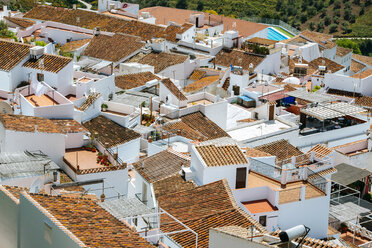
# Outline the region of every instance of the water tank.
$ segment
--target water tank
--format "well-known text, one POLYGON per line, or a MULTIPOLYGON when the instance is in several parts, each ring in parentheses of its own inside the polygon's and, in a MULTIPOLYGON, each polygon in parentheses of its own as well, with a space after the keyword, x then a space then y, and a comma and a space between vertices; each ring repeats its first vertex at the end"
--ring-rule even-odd
POLYGON ((240 95, 240 86, 234 85, 233 88, 234 95, 240 95))
POLYGON ((308 228, 303 225, 299 225, 292 228, 286 230, 279 233, 279 238, 280 238, 282 242, 288 242, 290 241, 306 235, 308 232, 309 228, 308 228))

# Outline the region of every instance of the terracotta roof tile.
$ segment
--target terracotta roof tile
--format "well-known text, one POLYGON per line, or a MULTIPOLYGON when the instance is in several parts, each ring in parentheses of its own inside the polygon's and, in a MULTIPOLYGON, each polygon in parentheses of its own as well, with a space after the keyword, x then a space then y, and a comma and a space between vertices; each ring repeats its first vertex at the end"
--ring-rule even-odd
POLYGON ((63 133, 75 133, 88 131, 85 128, 85 127, 75 120, 65 119, 54 119, 56 120, 51 120, 55 125, 59 126, 63 133))
POLYGON ((315 173, 317 174, 313 174, 308 177, 308 179, 312 179, 317 177, 320 176, 324 176, 338 172, 337 171, 337 169, 333 167, 328 169, 315 173))
POLYGON ((346 91, 335 89, 330 88, 329 90, 328 88, 327 94, 337 95, 341 96, 345 96, 348 97, 353 98, 361 96, 361 94, 359 93, 355 93, 347 91, 346 91))
MULTIPOLYGON (((188 21, 191 14, 202 13, 202 12, 191 10, 171 8, 168 7, 158 6, 140 9, 140 12, 149 12, 152 16, 156 18, 156 24, 162 24, 167 25, 169 21, 175 22, 181 25, 188 21)), ((267 25, 251 22, 235 18, 210 14, 205 13, 205 19, 209 20, 209 16, 212 21, 222 22, 224 26, 224 31, 231 30, 235 24, 236 31, 237 29, 240 35, 246 37, 256 33, 268 27, 267 25)))
POLYGON ((80 39, 82 40, 77 40, 68 42, 63 45, 61 49, 64 51, 62 52, 72 52, 80 48, 84 45, 91 41, 91 39, 80 39))
POLYGON ((190 75, 189 79, 192 80, 198 80, 202 78, 206 73, 206 71, 200 70, 195 69, 191 75, 190 75))
POLYGON ((220 77, 218 75, 216 76, 208 76, 200 79, 186 86, 183 90, 186 92, 192 92, 200 90, 218 81, 219 81, 220 77))
POLYGON ((274 44, 278 42, 279 41, 276 41, 264 38, 257 37, 253 37, 255 38, 252 38, 248 40, 247 41, 247 42, 254 43, 258 44, 265 45, 269 46, 274 44))
POLYGON ((162 79, 161 82, 178 100, 183 101, 187 100, 187 98, 181 91, 169 78, 164 78, 166 79, 162 79))
MULTIPOLYGON (((175 217, 194 231, 198 233, 198 247, 207 248, 209 244, 209 229, 212 228, 233 225, 244 227, 254 226, 259 232, 266 233, 265 229, 238 207, 226 180, 222 180, 192 189, 182 191, 168 194, 158 197, 159 204, 162 208, 175 217)), ((182 233, 169 236, 183 247, 195 247, 195 235, 189 232, 182 233)), ((167 232, 185 229, 172 219, 166 216, 161 225, 162 232, 167 232)))
POLYGON ((194 189, 197 186, 191 181, 185 181, 179 174, 175 174, 175 175, 170 176, 160 180, 153 183, 154 191, 157 198, 167 194, 177 193, 176 192, 194 189))
POLYGON ((155 79, 160 80, 160 77, 159 77, 154 74, 150 72, 139 72, 141 73, 136 73, 123 75, 117 76, 115 78, 115 85, 120 88, 124 90, 130 89, 145 85, 148 82, 155 79))
POLYGON ((357 73, 362 70, 366 67, 364 64, 360 63, 357 61, 353 59, 351 61, 351 68, 350 66, 351 71, 354 71, 352 72, 357 73))
POLYGON ((96 201, 86 199, 66 197, 57 197, 37 194, 33 194, 29 196, 38 203, 60 222, 61 224, 87 246, 90 247, 131 247, 135 248, 142 247, 154 247, 143 238, 129 228, 97 204, 96 201))
POLYGON ((272 154, 272 155, 277 157, 277 160, 281 161, 284 160, 289 159, 294 156, 299 156, 303 154, 300 150, 289 143, 288 141, 284 140, 278 140, 280 141, 276 141, 262 145, 255 147, 255 149, 259 150, 266 153, 272 154))
POLYGON ((249 66, 251 62, 252 63, 254 68, 255 68, 264 60, 265 56, 263 55, 258 55, 238 50, 232 49, 234 50, 222 50, 216 55, 215 59, 215 63, 222 66, 226 67, 230 67, 231 65, 235 66, 239 66, 243 67, 244 70, 249 70, 249 66))
POLYGON ((23 64, 23 67, 26 67, 41 70, 48 71, 53 73, 57 73, 58 72, 68 65, 68 64, 72 62, 72 58, 55 55, 47 54, 43 54, 40 58, 36 59, 30 59, 23 64), (40 68, 41 64, 41 61, 44 61, 44 66, 40 68))
POLYGON ((367 69, 369 70, 366 70, 360 73, 355 74, 350 77, 354 78, 359 78, 363 79, 368 77, 372 75, 372 69, 367 69))
POLYGON ((79 108, 79 110, 84 111, 88 109, 100 96, 100 93, 96 92, 93 92, 89 94, 86 99, 79 108))
POLYGON ((354 55, 353 53, 352 58, 366 64, 370 66, 372 66, 372 58, 371 56, 367 56, 355 54, 354 55))
POLYGON ((171 66, 183 63, 188 59, 188 56, 171 53, 164 53, 166 52, 156 53, 153 52, 146 55, 142 55, 137 57, 136 56, 129 60, 129 62, 137 62, 143 64, 147 64, 153 66, 154 66, 154 71, 156 74, 171 66))
POLYGON ((206 165, 211 167, 216 166, 234 165, 243 164, 248 164, 248 161, 241 149, 236 145, 206 145, 202 146, 197 146, 195 147, 201 157, 204 161, 206 165))
POLYGON ((19 200, 19 196, 20 192, 24 191, 28 192, 29 190, 29 188, 15 186, 1 185, 0 189, 1 191, 3 187, 9 194, 10 194, 15 198, 19 200))
POLYGON ((280 41, 281 43, 285 43, 289 44, 294 43, 307 43, 308 41, 308 40, 298 35, 294 37, 289 39, 280 41))
MULTIPOLYGON (((343 246, 337 245, 331 242, 326 241, 308 237, 306 237, 303 242, 303 245, 306 246, 313 248, 343 248, 346 246, 343 246)), ((279 237, 280 230, 279 230, 272 233, 271 234, 272 236, 279 237)), ((302 238, 298 238, 292 241, 298 243, 300 242, 302 238)))
POLYGON ((28 56, 30 52, 29 50, 32 46, 30 45, 19 43, 7 41, 0 39, 0 70, 9 71, 12 69, 24 59, 28 56))
POLYGON ((343 47, 337 46, 336 51, 336 55, 342 57, 343 57, 348 54, 352 52, 353 50, 349 48, 345 48, 343 47))
POLYGON ((177 175, 181 170, 182 166, 186 167, 190 167, 190 161, 175 154, 166 150, 161 152, 160 152, 153 155, 145 158, 133 164, 137 172, 150 183, 158 181, 170 176, 177 175))
POLYGON ((274 156, 266 152, 261 151, 257 149, 245 147, 246 148, 242 148, 242 150, 246 153, 244 153, 246 157, 263 157, 274 156))
POLYGON ((91 134, 100 141, 102 145, 106 148, 111 148, 138 138, 141 136, 134 131, 128 128, 123 127, 116 123, 105 117, 101 115, 91 120, 84 123, 83 122, 83 126, 88 129, 91 134))
POLYGON ((327 156, 333 152, 333 149, 329 148, 326 146, 322 144, 317 144, 317 145, 311 148, 308 152, 309 153, 313 151, 316 153, 316 157, 319 158, 323 158, 327 156))
MULTIPOLYGON (((335 62, 324 57, 320 57, 308 63, 311 71, 312 70, 314 72, 318 70, 319 66, 323 66, 324 64, 326 67, 326 71, 331 70, 332 73, 334 73, 344 68, 345 67, 335 62)), ((308 73, 309 75, 309 70, 308 73)))
POLYGON ((56 125, 52 120, 40 117, 37 117, 20 115, 0 114, 0 121, 7 130, 12 130, 22 132, 35 132, 36 128, 38 132, 49 133, 63 133, 63 132, 60 126, 56 125))
POLYGON ((103 31, 128 34, 141 37, 141 39, 145 41, 150 39, 163 37, 165 28, 156 25, 134 20, 127 20, 120 18, 85 10, 77 9, 76 10, 42 5, 38 5, 25 14, 23 18, 28 18, 32 19, 58 22, 90 29, 98 27, 103 31))
POLYGON ((370 96, 359 96, 361 97, 356 97, 355 100, 355 104, 366 107, 368 107, 372 108, 372 97, 370 96))
POLYGON ((203 141, 208 140, 224 137, 231 137, 227 133, 212 121, 200 112, 194 112, 196 113, 189 114, 181 117, 180 121, 168 123, 164 125, 164 129, 171 132, 176 133, 180 130, 180 135, 193 140, 203 141))
POLYGON ((300 33, 300 35, 301 37, 306 38, 319 44, 319 45, 327 48, 330 49, 336 46, 336 43, 332 42, 333 35, 327 35, 329 34, 320 33, 308 30, 306 30, 300 33))
POLYGON ((23 18, 19 18, 11 17, 4 16, 4 20, 5 18, 6 20, 11 22, 21 27, 22 28, 26 28, 31 26, 35 24, 35 21, 29 20, 23 18))
POLYGON ((141 41, 139 37, 137 37, 130 35, 120 34, 116 34, 112 36, 105 35, 101 35, 95 36, 84 51, 82 55, 85 56, 102 59, 108 61, 115 62, 119 62, 124 59, 138 51, 143 47, 144 47, 145 43, 141 41))
POLYGON ((229 77, 227 78, 226 79, 224 83, 223 82, 222 89, 226 91, 227 91, 230 85, 230 77, 229 77))

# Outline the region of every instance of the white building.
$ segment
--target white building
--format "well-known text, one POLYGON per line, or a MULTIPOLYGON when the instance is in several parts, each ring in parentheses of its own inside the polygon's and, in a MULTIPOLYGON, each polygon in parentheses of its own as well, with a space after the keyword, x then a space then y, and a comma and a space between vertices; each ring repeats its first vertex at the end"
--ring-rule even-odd
POLYGON ((60 164, 62 161, 65 151, 66 141, 65 132, 51 120, 38 117, 25 116, 21 115, 2 115, 0 125, 0 151, 12 153, 14 152, 35 151, 39 150, 50 157, 55 163, 60 164))

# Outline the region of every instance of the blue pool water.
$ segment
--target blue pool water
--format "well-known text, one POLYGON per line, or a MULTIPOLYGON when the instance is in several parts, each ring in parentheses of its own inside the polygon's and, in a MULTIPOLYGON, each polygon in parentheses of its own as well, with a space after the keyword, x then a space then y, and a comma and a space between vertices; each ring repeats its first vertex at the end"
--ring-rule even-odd
POLYGON ((270 27, 269 26, 267 39, 278 41, 283 40, 285 40, 289 38, 285 36, 276 30, 270 27))

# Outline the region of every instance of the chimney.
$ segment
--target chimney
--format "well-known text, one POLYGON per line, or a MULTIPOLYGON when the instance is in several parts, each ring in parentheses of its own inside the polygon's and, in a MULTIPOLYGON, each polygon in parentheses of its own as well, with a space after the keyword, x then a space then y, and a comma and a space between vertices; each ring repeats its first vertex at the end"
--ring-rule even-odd
POLYGON ((100 35, 100 27, 96 27, 95 29, 94 27, 94 35, 96 36, 100 35))
POLYGON ((77 8, 76 4, 73 4, 73 9, 76 10, 77 8))
POLYGON ((36 134, 37 131, 37 124, 35 124, 35 129, 34 130, 36 134))

